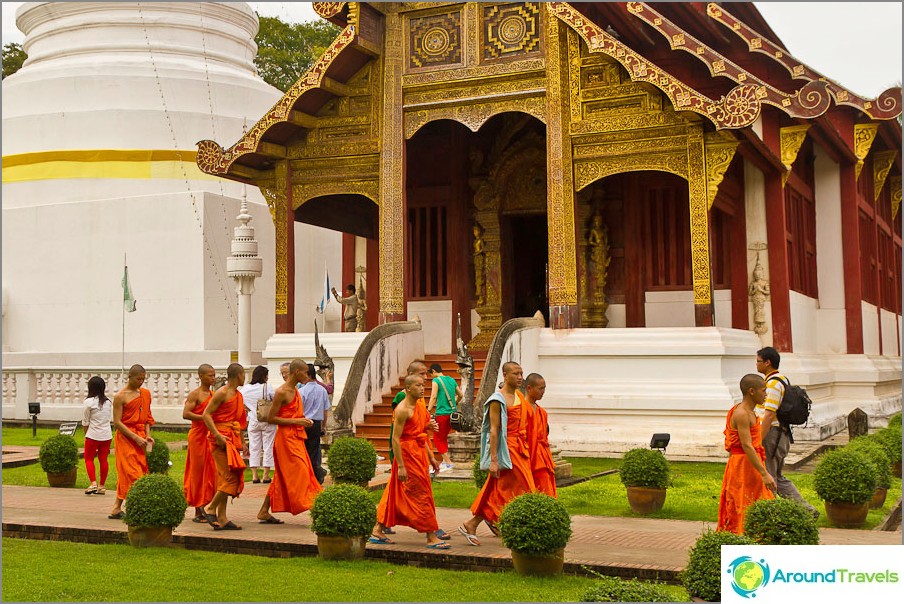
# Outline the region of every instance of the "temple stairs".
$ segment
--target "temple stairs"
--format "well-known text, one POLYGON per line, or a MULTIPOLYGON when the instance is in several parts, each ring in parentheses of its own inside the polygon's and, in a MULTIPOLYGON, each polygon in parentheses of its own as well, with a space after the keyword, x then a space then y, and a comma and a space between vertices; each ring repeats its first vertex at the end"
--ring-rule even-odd
MULTIPOLYGON (((383 396, 381 402, 375 405, 372 411, 365 414, 363 422, 357 424, 355 430, 355 436, 365 438, 373 444, 378 455, 388 459, 390 447, 390 430, 392 419, 392 400, 404 387, 404 377, 399 379, 399 383, 391 388, 391 392, 383 396)), ((445 375, 452 377, 460 383, 460 377, 454 354, 428 355, 424 359, 428 367, 436 362, 441 366, 445 375)), ((475 394, 479 390, 486 358, 478 358, 474 357, 474 383, 475 394)), ((432 380, 428 379, 425 385, 424 398, 428 404, 431 396, 432 380)), ((448 393, 454 397, 453 392, 448 393)))

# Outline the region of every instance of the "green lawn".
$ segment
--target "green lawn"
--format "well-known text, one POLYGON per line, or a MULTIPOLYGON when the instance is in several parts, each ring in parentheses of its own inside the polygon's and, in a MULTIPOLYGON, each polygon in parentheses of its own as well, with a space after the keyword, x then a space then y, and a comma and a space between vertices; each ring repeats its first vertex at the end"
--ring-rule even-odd
MULTIPOLYGON (((2 444, 16 446, 40 446, 46 438, 58 434, 59 430, 55 428, 38 427, 36 436, 32 437, 32 429, 28 427, 11 427, 3 424, 2 431, 2 444)), ((166 442, 182 441, 187 440, 187 432, 173 432, 155 431, 152 426, 151 432, 154 439, 166 442)), ((80 424, 74 436, 80 448, 84 446, 84 429, 80 424)))
MULTIPOLYGON (((486 573, 414 568, 375 561, 329 562, 304 557, 283 559, 166 548, 137 549, 127 545, 101 545, 22 540, 4 538, 2 585, 4 601, 357 601, 422 601, 426 602, 465 601, 576 601, 597 580, 583 577, 538 578, 522 577, 512 572, 486 573)), ((677 601, 688 601, 687 593, 680 586, 665 586, 677 601)))

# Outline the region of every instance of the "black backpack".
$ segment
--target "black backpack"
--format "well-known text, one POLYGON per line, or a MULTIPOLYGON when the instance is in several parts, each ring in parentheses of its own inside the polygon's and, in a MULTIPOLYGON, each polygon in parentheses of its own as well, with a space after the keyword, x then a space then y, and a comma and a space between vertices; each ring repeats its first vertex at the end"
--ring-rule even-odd
POLYGON ((783 397, 780 405, 776 413, 776 417, 781 425, 787 426, 796 425, 801 425, 806 423, 810 413, 812 402, 804 388, 796 385, 791 385, 787 379, 777 375, 773 377, 781 382, 785 387, 783 397))

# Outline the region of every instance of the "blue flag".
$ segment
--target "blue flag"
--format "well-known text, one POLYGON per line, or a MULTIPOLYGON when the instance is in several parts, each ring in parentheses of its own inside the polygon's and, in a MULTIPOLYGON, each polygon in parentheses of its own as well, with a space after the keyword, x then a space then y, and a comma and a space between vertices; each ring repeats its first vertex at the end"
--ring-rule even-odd
POLYGON ((318 313, 323 314, 331 299, 331 290, 330 281, 328 273, 325 268, 325 274, 324 289, 322 298, 320 303, 318 306, 318 313))

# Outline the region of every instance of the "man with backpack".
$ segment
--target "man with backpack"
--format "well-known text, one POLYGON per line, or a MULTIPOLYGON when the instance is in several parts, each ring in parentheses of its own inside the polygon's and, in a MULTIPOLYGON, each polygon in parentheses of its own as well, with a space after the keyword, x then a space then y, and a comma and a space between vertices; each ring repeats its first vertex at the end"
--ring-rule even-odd
POLYGON ((787 378, 779 373, 780 355, 773 347, 766 347, 756 352, 756 370, 765 376, 767 389, 766 398, 761 408, 757 409, 760 419, 762 442, 765 449, 765 460, 767 472, 774 477, 777 487, 777 494, 783 497, 793 499, 806 507, 817 518, 819 513, 814 507, 804 500, 792 482, 783 475, 783 466, 793 440, 791 429, 792 424, 804 423, 809 409, 809 399, 804 391, 798 387, 792 386, 787 378))

